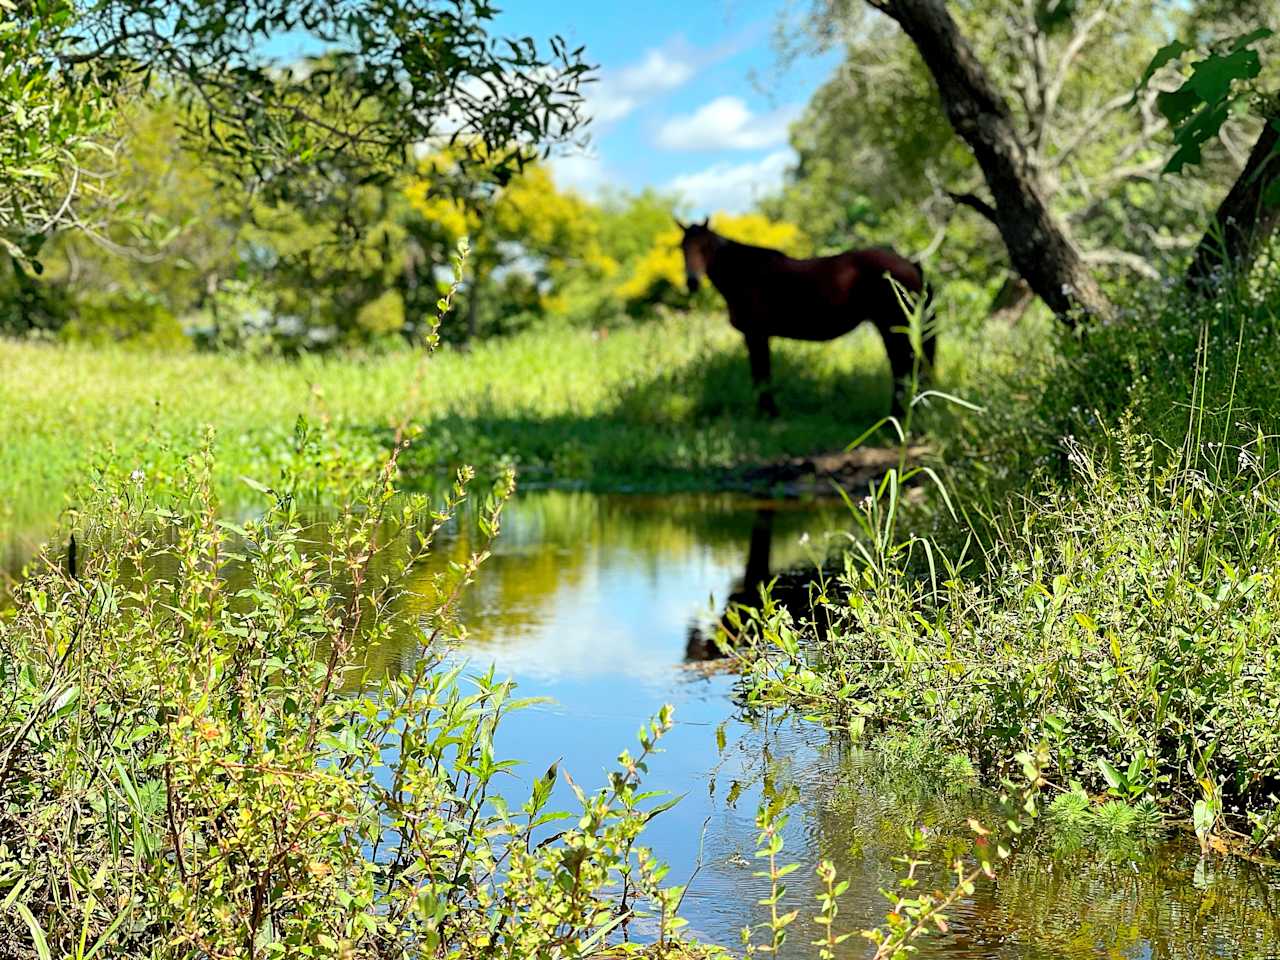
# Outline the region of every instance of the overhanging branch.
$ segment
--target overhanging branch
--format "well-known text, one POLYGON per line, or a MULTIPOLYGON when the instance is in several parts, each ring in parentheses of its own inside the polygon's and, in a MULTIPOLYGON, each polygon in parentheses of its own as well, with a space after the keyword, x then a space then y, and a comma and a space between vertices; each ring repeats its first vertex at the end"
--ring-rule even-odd
POLYGON ((971 208, 997 227, 999 226, 998 214, 994 207, 986 201, 971 192, 959 193, 948 191, 947 195, 955 204, 971 208))

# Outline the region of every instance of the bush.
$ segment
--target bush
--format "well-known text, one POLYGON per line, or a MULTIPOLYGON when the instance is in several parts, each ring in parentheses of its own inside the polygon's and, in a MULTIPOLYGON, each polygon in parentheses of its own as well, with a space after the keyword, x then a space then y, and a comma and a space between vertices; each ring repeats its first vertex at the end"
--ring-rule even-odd
POLYGON ((1134 313, 1126 323, 1090 331, 1016 409, 996 412, 961 464, 990 460, 975 479, 953 470, 952 500, 978 517, 933 539, 894 536, 897 484, 882 484, 855 509, 866 534, 844 564, 846 600, 823 600, 821 614, 834 628, 816 637, 775 608, 763 620, 743 683, 749 701, 802 703, 857 736, 884 730, 899 744, 925 737, 935 758, 949 752, 970 756, 988 779, 1005 774, 1006 758, 1040 743, 1048 747, 1057 780, 1129 804, 1147 799, 1193 821, 1202 841, 1226 827, 1246 830, 1254 847, 1275 843, 1280 820, 1280 652, 1274 641, 1280 598, 1280 486, 1275 469, 1273 352, 1261 346, 1275 335, 1277 289, 1227 290, 1212 304, 1171 297, 1166 309, 1134 313), (1030 423, 1000 433, 1021 417, 1030 423), (1087 396, 1107 406, 1085 407, 1087 396))
POLYGON ((158 298, 145 294, 117 292, 82 296, 75 303, 71 317, 60 332, 64 339, 98 345, 120 342, 139 348, 161 350, 190 349, 191 343, 178 321, 158 298))
MULTIPOLYGON (((332 487, 346 492, 323 547, 306 540, 294 497, 283 483, 260 517, 238 526, 221 519, 212 489, 214 454, 209 444, 191 457, 162 497, 139 472, 111 463, 91 489, 68 556, 47 555, 21 584, 0 631, 0 941, 28 956, 222 957, 577 956, 599 946, 646 901, 656 904, 664 939, 674 928, 672 895, 659 887, 662 870, 638 842, 642 825, 664 805, 637 790, 647 754, 672 722, 668 708, 642 733, 640 755, 623 754, 605 789, 590 794, 574 785, 581 808, 572 818, 547 807, 560 774, 554 766, 535 781, 526 802, 510 806, 494 787, 514 763, 494 754, 495 731, 527 702, 491 673, 466 679, 443 662, 458 597, 485 558, 483 551, 441 573, 408 605, 404 575, 470 492, 468 474, 438 503, 398 496, 394 483, 400 445, 373 477, 350 476, 335 464, 332 487), (423 656, 407 673, 382 679, 364 676, 362 654, 406 618, 420 625, 427 642, 423 656)), ((483 507, 483 530, 496 535, 509 477, 483 507)))

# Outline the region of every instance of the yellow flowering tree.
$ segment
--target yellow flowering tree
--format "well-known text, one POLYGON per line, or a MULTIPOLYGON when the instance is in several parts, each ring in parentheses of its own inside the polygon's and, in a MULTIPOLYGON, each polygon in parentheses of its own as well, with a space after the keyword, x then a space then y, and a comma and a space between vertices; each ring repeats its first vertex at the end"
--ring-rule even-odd
POLYGON ((560 305, 561 290, 570 277, 584 274, 593 281, 602 281, 614 273, 618 266, 600 249, 598 223, 593 206, 575 193, 558 189, 547 167, 532 162, 502 186, 481 184, 480 190, 461 195, 436 189, 442 178, 455 174, 455 158, 444 152, 427 159, 422 175, 406 188, 406 195, 416 212, 442 234, 451 248, 464 236, 470 239, 472 250, 462 312, 468 339, 484 329, 500 332, 511 328, 520 316, 555 312, 560 305))

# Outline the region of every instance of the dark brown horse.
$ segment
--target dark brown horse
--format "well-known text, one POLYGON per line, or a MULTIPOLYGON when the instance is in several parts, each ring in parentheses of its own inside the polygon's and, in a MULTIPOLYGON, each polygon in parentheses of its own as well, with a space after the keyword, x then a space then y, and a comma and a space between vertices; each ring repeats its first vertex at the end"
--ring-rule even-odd
MULTIPOLYGON (((929 292, 920 266, 886 248, 851 250, 832 256, 803 260, 794 259, 777 250, 738 243, 713 232, 705 221, 687 226, 677 221, 684 233, 682 244, 690 293, 696 291, 704 274, 722 295, 728 307, 730 323, 744 335, 759 408, 765 415, 776 416, 778 411, 770 386, 770 336, 813 341, 833 340, 867 320, 877 327, 886 347, 894 381, 893 413, 902 413, 902 388, 916 361, 906 328, 908 319, 903 300, 927 300, 929 292)), ((932 366, 936 342, 930 333, 923 339, 925 368, 932 366)))

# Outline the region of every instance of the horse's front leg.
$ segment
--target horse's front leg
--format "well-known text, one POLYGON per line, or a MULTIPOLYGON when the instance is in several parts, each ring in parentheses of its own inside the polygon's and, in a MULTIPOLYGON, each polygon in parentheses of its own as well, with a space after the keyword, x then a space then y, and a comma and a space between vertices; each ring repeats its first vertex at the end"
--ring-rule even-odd
POLYGON ((778 416, 778 409, 771 390, 771 361, 769 339, 767 335, 755 334, 746 334, 746 344, 749 356, 752 379, 759 411, 766 416, 773 417, 778 416))

